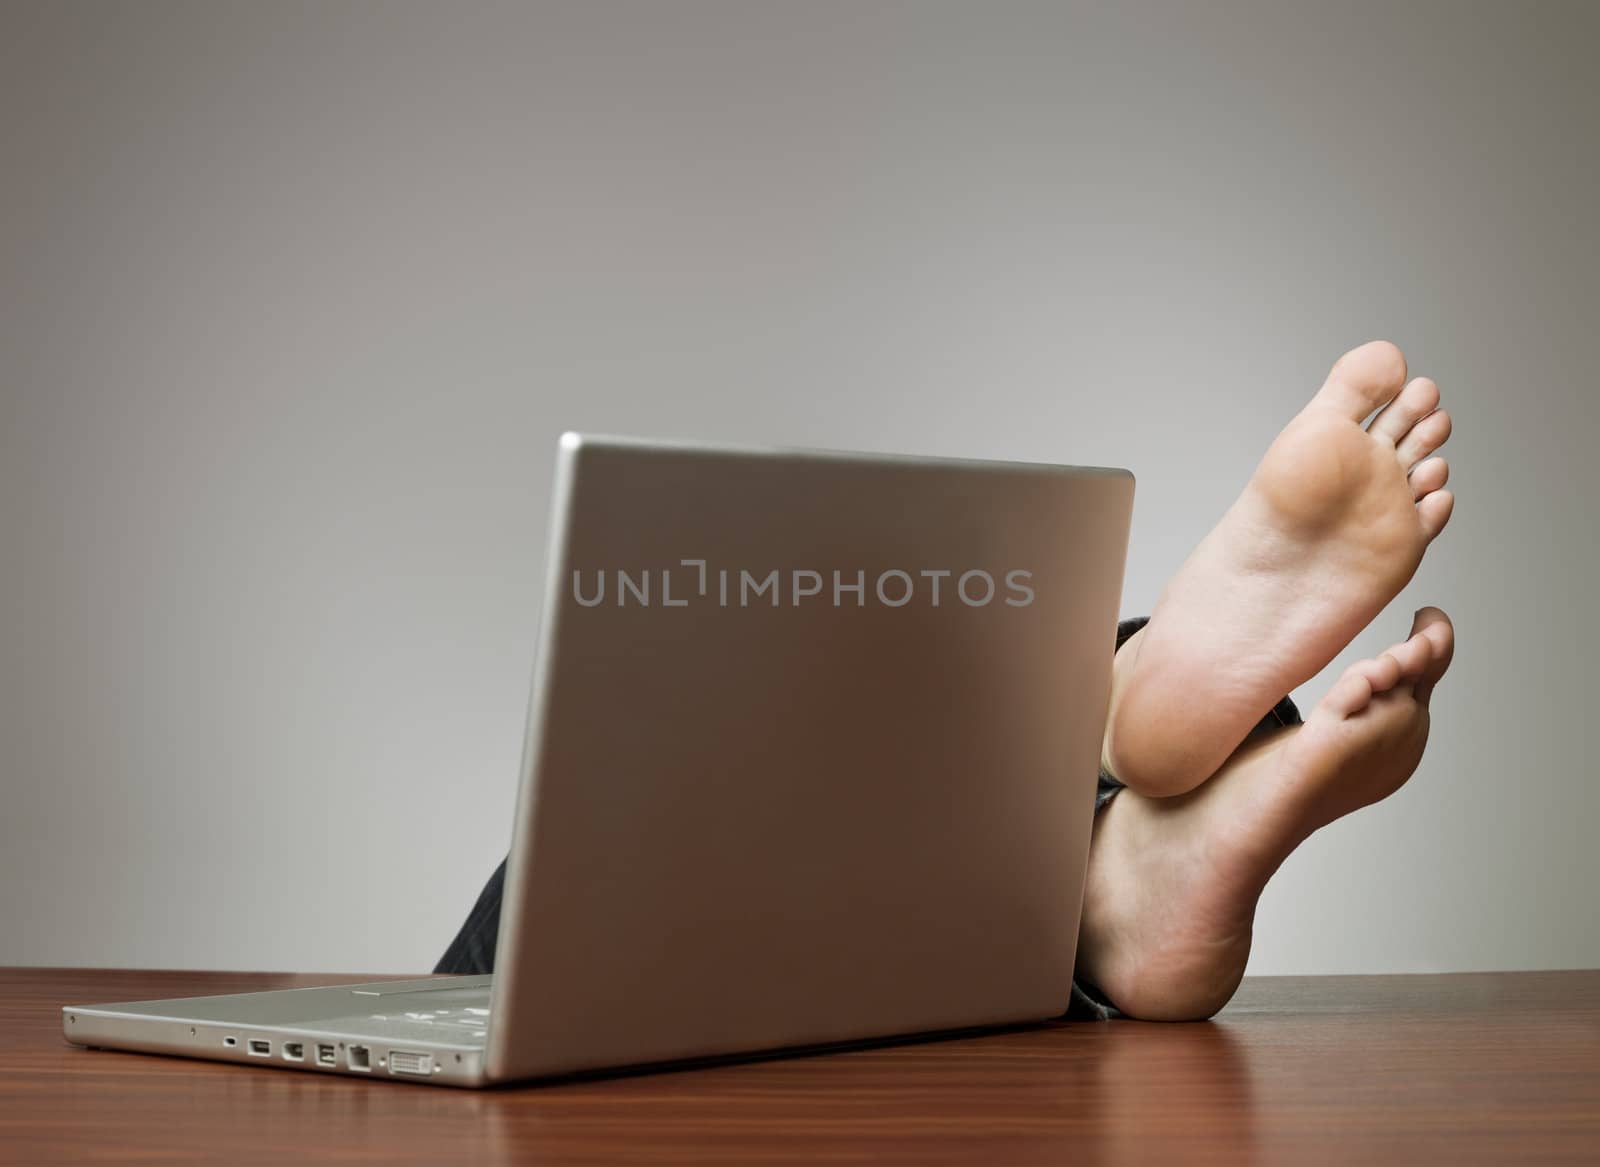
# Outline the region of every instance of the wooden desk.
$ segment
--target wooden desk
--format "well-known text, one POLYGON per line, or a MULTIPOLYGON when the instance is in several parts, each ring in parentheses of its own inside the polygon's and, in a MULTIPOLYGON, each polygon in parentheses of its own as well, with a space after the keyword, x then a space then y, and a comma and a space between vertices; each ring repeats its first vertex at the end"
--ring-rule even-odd
POLYGON ((1064 1023, 964 1039, 530 1088, 462 1091, 72 1048, 59 1037, 59 1004, 290 987, 352 979, 258 974, 0 969, 0 1162, 293 1163, 304 1160, 400 1163, 799 1163, 1032 1164, 1151 1162, 1600 1162, 1600 972, 1251 979, 1217 1021, 1202 1024, 1064 1023))

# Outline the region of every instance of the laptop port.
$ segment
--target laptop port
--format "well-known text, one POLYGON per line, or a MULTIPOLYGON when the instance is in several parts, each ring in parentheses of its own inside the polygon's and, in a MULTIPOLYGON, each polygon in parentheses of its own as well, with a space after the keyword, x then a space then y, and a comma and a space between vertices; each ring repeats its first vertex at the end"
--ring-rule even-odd
POLYGON ((271 1045, 270 1041, 263 1039, 250 1039, 248 1045, 248 1051, 251 1056, 271 1057, 271 1045))
POLYGON ((348 1047, 347 1056, 348 1067, 352 1070, 364 1072, 370 1071, 370 1053, 368 1047, 353 1044, 348 1047))
POLYGON ((317 1064, 331 1067, 336 1065, 336 1054, 335 1047, 331 1044, 319 1044, 316 1048, 316 1055, 317 1064))
POLYGON ((403 1074, 427 1076, 433 1072, 433 1054, 397 1050, 390 1053, 388 1059, 388 1066, 391 1074, 403 1074))
POLYGON ((291 1061, 304 1061, 304 1047, 303 1043, 297 1042, 285 1042, 283 1046, 283 1059, 291 1061))
POLYGON ((224 1047, 233 1048, 237 1046, 239 1040, 234 1036, 226 1036, 223 1040, 224 1047))

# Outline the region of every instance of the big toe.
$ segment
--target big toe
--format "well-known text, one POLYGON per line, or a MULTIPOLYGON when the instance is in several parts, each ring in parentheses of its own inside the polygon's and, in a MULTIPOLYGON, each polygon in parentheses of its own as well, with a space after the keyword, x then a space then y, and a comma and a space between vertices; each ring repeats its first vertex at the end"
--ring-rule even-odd
POLYGON ((1398 395, 1406 380, 1407 366, 1405 358, 1399 347, 1389 341, 1372 341, 1346 353, 1335 363, 1324 385, 1313 400, 1314 404, 1332 408, 1354 421, 1361 421, 1398 395))
POLYGON ((1413 638, 1419 637, 1427 642, 1430 652, 1417 684, 1416 693, 1418 699, 1426 703, 1434 687, 1444 675, 1453 659, 1454 645, 1453 624, 1447 614, 1437 607, 1427 606, 1416 612, 1413 628, 1413 638))

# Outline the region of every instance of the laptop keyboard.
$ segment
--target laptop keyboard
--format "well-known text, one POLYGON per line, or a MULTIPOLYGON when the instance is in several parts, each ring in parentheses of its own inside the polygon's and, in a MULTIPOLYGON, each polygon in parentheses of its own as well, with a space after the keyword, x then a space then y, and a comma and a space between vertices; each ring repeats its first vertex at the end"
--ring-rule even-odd
POLYGON ((370 1015, 373 1020, 389 1022, 406 1022, 433 1027, 443 1031, 485 1035, 490 1013, 488 1007, 463 1007, 459 1008, 438 1008, 387 1013, 375 1013, 370 1015))

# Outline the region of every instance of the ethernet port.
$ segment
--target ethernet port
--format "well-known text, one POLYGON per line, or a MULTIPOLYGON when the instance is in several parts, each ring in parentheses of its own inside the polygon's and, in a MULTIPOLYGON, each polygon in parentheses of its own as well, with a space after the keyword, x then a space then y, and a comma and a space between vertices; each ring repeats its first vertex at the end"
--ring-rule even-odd
POLYGON ((370 1071, 370 1052, 368 1047, 353 1044, 348 1047, 347 1054, 347 1062, 349 1069, 364 1072, 370 1071))

